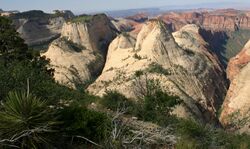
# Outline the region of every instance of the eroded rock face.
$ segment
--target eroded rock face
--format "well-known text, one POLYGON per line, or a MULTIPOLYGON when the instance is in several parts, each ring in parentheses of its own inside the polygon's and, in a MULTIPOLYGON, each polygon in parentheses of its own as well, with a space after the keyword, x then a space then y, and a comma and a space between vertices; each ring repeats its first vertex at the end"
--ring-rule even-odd
POLYGON ((172 29, 175 30, 179 30, 179 29, 187 24, 196 24, 201 26, 207 29, 216 30, 225 30, 234 31, 240 29, 250 29, 250 20, 249 13, 245 11, 236 10, 232 9, 221 9, 223 10, 218 10, 207 12, 208 11, 194 12, 179 12, 181 13, 174 12, 163 14, 158 17, 163 20, 163 21, 172 25, 172 29))
POLYGON ((48 14, 41 11, 37 11, 36 10, 32 11, 24 12, 20 13, 16 13, 9 16, 13 21, 14 25, 15 25, 17 30, 28 45, 32 46, 37 45, 44 43, 49 42, 54 39, 60 37, 61 30, 65 20, 74 16, 73 13, 67 11, 63 12, 65 11, 60 12, 60 15, 56 14, 48 14))
POLYGON ((240 131, 241 132, 245 132, 250 133, 250 78, 250 74, 249 76, 250 70, 250 40, 238 55, 231 59, 228 66, 227 71, 227 75, 231 82, 230 87, 227 93, 227 95, 222 108, 222 112, 220 118, 221 121, 224 126, 231 129, 240 131))
POLYGON ((107 47, 108 45, 116 35, 116 33, 113 29, 113 27, 106 15, 94 15, 92 19, 87 22, 68 22, 64 23, 62 31, 60 38, 52 42, 48 50, 44 55, 51 60, 52 68, 56 69, 55 70, 55 79, 60 83, 69 87, 75 88, 79 85, 92 78, 97 76, 101 72, 105 62, 104 58, 106 54, 107 47))
POLYGON ((65 85, 69 87, 78 87, 74 85, 83 83, 91 78, 91 74, 89 70, 89 66, 91 62, 95 61, 95 57, 92 50, 92 52, 86 49, 79 49, 79 51, 77 51, 70 45, 69 41, 62 39, 64 38, 59 38, 51 43, 49 48, 47 52, 43 54, 50 60, 51 67, 55 69, 54 78, 61 84, 65 85))
POLYGON ((116 90, 129 97, 133 98, 137 97, 135 90, 135 72, 142 71, 147 74, 147 78, 161 81, 160 84, 164 90, 173 95, 177 95, 184 100, 184 104, 177 108, 175 111, 180 117, 192 117, 200 120, 204 122, 215 122, 215 115, 223 99, 226 92, 226 87, 225 78, 223 78, 224 73, 218 61, 206 48, 206 43, 199 34, 199 28, 195 25, 187 25, 179 31, 171 34, 163 22, 156 20, 151 20, 143 26, 136 39, 126 34, 121 34, 110 44, 107 57, 106 63, 102 73, 99 77, 88 89, 91 93, 102 96, 106 90, 116 90), (160 67, 162 71, 160 72, 151 70, 155 66, 159 68, 160 67))

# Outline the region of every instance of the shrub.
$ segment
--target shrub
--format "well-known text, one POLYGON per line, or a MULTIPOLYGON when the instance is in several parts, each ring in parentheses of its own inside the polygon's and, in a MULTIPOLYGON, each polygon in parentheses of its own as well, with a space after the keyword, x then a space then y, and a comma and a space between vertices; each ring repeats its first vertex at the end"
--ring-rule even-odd
POLYGON ((101 141, 105 136, 109 128, 110 121, 109 120, 105 114, 89 110, 85 108, 78 105, 74 105, 69 107, 65 107, 60 113, 61 118, 60 119, 63 123, 61 131, 67 135, 71 137, 72 136, 82 136, 97 142, 101 141))
POLYGON ((199 124, 193 120, 179 120, 179 123, 177 125, 178 129, 177 127, 177 132, 184 136, 188 136, 192 138, 198 138, 200 139, 209 138, 209 136, 207 136, 209 132, 202 124, 199 124))
POLYGON ((116 91, 106 91, 106 93, 103 97, 101 101, 101 104, 110 109, 114 111, 115 111, 119 108, 126 108, 128 114, 129 113, 133 113, 134 108, 135 104, 123 95, 116 91))
POLYGON ((70 18, 70 22, 75 23, 79 23, 77 22, 83 23, 87 22, 86 23, 90 22, 93 18, 93 16, 91 15, 82 15, 75 17, 71 19, 70 18))
POLYGON ((156 73, 166 75, 170 75, 171 73, 166 69, 162 67, 162 65, 155 63, 151 63, 148 68, 148 70, 147 68, 148 72, 152 73, 156 73))
POLYGON ((181 103, 178 97, 174 96, 170 96, 166 93, 160 90, 158 91, 157 91, 152 95, 144 97, 144 102, 142 106, 143 108, 142 112, 139 117, 146 121, 151 121, 156 123, 162 126, 169 124, 169 120, 171 120, 171 113, 175 106, 180 104, 181 103))
POLYGON ((52 128, 56 123, 53 117, 54 116, 51 111, 47 107, 46 103, 40 99, 36 97, 31 94, 22 92, 21 93, 15 92, 10 92, 6 100, 1 107, 0 116, 0 140, 7 139, 3 143, 9 145, 15 145, 19 147, 26 148, 36 148, 45 144, 48 145, 48 142, 46 141, 47 133, 52 132, 53 128, 52 128))
POLYGON ((137 77, 137 78, 143 75, 145 73, 141 70, 139 70, 135 72, 135 77, 137 77))
POLYGON ((133 55, 133 58, 140 60, 142 59, 142 57, 136 53, 133 55))
POLYGON ((187 120, 179 119, 172 125, 176 127, 175 128, 176 134, 181 136, 180 139, 177 144, 177 148, 180 147, 181 149, 181 146, 185 148, 185 146, 188 148, 187 140, 191 142, 195 142, 195 146, 199 148, 205 148, 203 149, 210 148, 217 148, 234 149, 238 148, 247 149, 250 147, 250 136, 245 134, 236 134, 228 132, 226 132, 223 130, 218 128, 214 128, 213 126, 208 127, 198 123, 192 120, 187 120))
POLYGON ((83 47, 85 46, 72 42, 74 41, 69 40, 64 37, 60 38, 65 42, 66 42, 70 49, 76 52, 81 52, 81 51, 86 49, 86 47, 83 47))
POLYGON ((133 81, 133 89, 134 95, 136 95, 138 99, 142 100, 145 98, 143 97, 148 97, 154 95, 155 92, 161 90, 161 88, 159 80, 150 79, 148 76, 148 74, 141 71, 136 71, 135 73, 135 77, 133 81))
POLYGON ((151 121, 156 123, 160 125, 165 125, 170 118, 171 113, 175 106, 181 104, 181 100, 176 96, 173 96, 169 95, 162 90, 159 80, 149 79, 147 75, 148 74, 142 74, 139 70, 139 72, 134 73, 137 74, 133 83, 134 85, 134 93, 140 100, 141 101, 137 103, 136 108, 137 113, 136 113, 138 117, 146 121, 151 121))

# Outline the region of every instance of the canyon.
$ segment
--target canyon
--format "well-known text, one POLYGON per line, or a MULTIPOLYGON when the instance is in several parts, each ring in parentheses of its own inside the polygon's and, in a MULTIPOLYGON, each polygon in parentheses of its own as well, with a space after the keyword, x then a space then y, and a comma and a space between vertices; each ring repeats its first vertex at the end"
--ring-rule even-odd
POLYGON ((228 65, 227 72, 227 76, 230 80, 231 82, 230 87, 227 93, 224 103, 222 107, 222 112, 220 116, 220 119, 222 123, 226 128, 234 130, 237 130, 241 132, 250 132, 250 95, 249 91, 250 87, 249 85, 250 77, 249 72, 250 74, 250 40, 249 40, 240 53, 231 59, 228 65))
POLYGON ((215 122, 215 114, 223 100, 227 87, 226 80, 223 78, 224 72, 219 62, 206 48, 206 43, 199 34, 199 27, 195 25, 189 25, 185 26, 179 31, 172 33, 166 28, 166 24, 164 22, 157 20, 150 20, 144 24, 136 39, 135 39, 129 35, 120 34, 110 45, 108 51, 107 59, 102 73, 98 78, 88 89, 92 93, 96 95, 102 96, 106 90, 116 90, 128 97, 136 99, 139 90, 137 86, 141 83, 148 83, 144 80, 158 80, 161 87, 170 94, 179 96, 184 102, 184 104, 176 109, 175 113, 181 117, 192 117, 203 122, 215 122), (135 74, 141 72, 145 73, 137 78, 135 74), (158 72, 157 69, 162 69, 162 72, 158 72))
POLYGON ((132 16, 121 18, 113 18, 109 17, 104 14, 75 16, 69 11, 56 12, 55 14, 46 14, 40 11, 35 11, 24 13, 16 13, 9 16, 13 21, 13 23, 23 39, 31 46, 35 46, 42 54, 50 60, 50 67, 55 70, 54 78, 59 83, 71 88, 77 89, 87 82, 90 82, 87 91, 94 95, 101 96, 108 90, 115 90, 123 94, 130 99, 140 99, 140 95, 134 93, 138 90, 138 84, 146 84, 148 79, 158 81, 161 88, 170 95, 178 96, 183 102, 180 106, 176 107, 173 113, 180 117, 187 118, 191 118, 204 124, 208 123, 223 127, 230 130, 249 133, 249 119, 250 115, 249 111, 249 96, 248 92, 249 86, 249 66, 250 56, 249 51, 250 47, 250 43, 245 44, 250 38, 250 12, 231 9, 212 10, 199 10, 180 12, 168 12, 155 16, 151 16, 142 13, 132 16), (37 48, 39 45, 43 45, 43 49, 37 48))

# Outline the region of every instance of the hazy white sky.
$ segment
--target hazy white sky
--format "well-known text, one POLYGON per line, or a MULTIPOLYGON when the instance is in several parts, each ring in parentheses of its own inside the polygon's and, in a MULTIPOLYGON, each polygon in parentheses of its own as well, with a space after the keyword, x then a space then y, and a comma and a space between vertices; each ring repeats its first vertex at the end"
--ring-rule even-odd
POLYGON ((200 4, 213 3, 230 2, 245 3, 249 3, 250 0, 0 0, 0 7, 4 10, 18 10, 22 11, 38 9, 36 10, 43 10, 49 12, 56 9, 66 9, 71 10, 75 12, 86 11, 94 11, 113 10, 117 10, 135 8, 144 8, 158 6, 179 5, 185 5, 200 4))

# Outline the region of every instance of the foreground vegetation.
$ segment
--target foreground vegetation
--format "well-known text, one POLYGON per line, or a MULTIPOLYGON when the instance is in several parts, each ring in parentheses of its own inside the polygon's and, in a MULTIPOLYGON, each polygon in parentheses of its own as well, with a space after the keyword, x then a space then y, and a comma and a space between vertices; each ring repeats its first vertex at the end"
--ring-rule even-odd
MULTIPOLYGON (((176 135, 177 142, 170 144, 163 142, 155 142, 156 146, 150 148, 159 148, 159 146, 172 147, 179 149, 200 149, 205 148, 246 149, 250 148, 250 136, 230 133, 212 126, 205 126, 191 120, 185 120, 177 118, 171 114, 172 110, 182 102, 178 97, 169 95, 162 91, 157 80, 148 80, 145 85, 141 86, 144 90, 135 90, 138 94, 138 100, 133 100, 129 99, 115 91, 109 91, 101 98, 90 95, 84 91, 84 87, 78 90, 73 90, 57 84, 53 78, 53 70, 47 67, 49 62, 46 58, 41 56, 33 50, 28 48, 11 25, 11 23, 8 19, 0 17, 0 112, 0 148, 21 148, 25 149, 36 148, 58 148, 62 149, 75 148, 136 148, 145 147, 144 141, 135 141, 133 135, 129 130, 134 129, 123 124, 121 117, 136 117, 139 121, 152 122, 164 128, 171 128, 170 134, 176 135), (123 109, 119 116, 117 116, 119 109, 123 109), (89 108, 94 101, 94 108, 89 108), (108 110, 107 114, 102 112, 108 110)), ((160 66, 153 66, 150 71, 158 73, 163 70, 160 66)), ((143 76, 143 72, 137 72, 136 77, 139 78, 143 76)), ((135 79, 135 83, 140 80, 135 79)))
POLYGON ((12 26, 10 21, 8 19, 1 17, 0 20, 0 98, 1 103, 0 108, 0 148, 18 147, 25 148, 48 148, 52 147, 61 148, 72 148, 72 146, 91 145, 94 144, 87 140, 93 140, 97 142, 103 138, 107 128, 106 124, 109 120, 105 114, 93 111, 87 109, 87 105, 98 98, 90 95, 89 95, 82 90, 73 90, 57 84, 53 78, 53 70, 48 68, 47 68, 49 61, 44 57, 40 57, 40 55, 33 50, 28 48, 27 46, 12 26))

